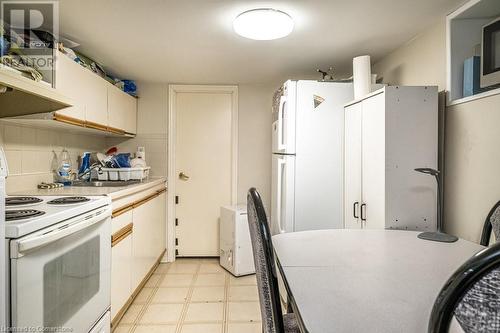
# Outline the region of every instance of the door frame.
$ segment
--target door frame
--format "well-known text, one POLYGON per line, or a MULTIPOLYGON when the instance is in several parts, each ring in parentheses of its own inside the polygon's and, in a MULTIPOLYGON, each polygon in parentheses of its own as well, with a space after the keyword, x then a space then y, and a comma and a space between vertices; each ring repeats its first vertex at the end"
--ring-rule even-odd
POLYGON ((187 85, 173 84, 168 86, 168 132, 167 175, 168 179, 167 204, 167 221, 166 236, 167 242, 166 246, 167 250, 166 257, 167 262, 171 262, 175 261, 175 240, 176 236, 175 223, 175 197, 176 191, 175 187, 176 173, 175 155, 176 151, 176 103, 177 93, 216 93, 231 94, 232 101, 231 120, 231 157, 232 161, 231 170, 231 205, 237 204, 237 184, 238 140, 238 86, 234 85, 187 85))

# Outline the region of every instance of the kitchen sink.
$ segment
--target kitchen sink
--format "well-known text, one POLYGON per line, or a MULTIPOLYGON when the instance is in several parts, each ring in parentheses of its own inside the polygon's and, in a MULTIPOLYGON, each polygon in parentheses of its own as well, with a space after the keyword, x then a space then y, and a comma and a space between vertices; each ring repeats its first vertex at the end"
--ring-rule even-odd
POLYGON ((126 181, 76 181, 72 182, 72 186, 83 187, 120 187, 140 183, 140 180, 130 180, 126 181))

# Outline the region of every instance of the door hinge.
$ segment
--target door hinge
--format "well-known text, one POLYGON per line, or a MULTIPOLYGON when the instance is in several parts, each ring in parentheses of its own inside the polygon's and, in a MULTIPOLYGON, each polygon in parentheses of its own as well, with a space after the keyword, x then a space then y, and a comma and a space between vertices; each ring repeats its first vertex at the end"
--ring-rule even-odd
POLYGON ((179 204, 179 196, 175 196, 175 204, 179 204))
POLYGON ((178 238, 176 238, 175 241, 175 245, 178 246, 178 238))
POLYGON ((175 226, 178 226, 179 222, 178 223, 178 218, 175 218, 175 226))
POLYGON ((179 254, 178 250, 176 249, 175 251, 175 255, 178 256, 179 254))

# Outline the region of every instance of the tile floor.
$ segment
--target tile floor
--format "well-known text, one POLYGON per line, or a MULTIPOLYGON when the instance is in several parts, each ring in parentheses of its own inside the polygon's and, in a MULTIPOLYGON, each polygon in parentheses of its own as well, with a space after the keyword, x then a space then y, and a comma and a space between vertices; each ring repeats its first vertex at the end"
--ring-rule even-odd
POLYGON ((114 333, 257 333, 261 333, 261 319, 255 275, 236 278, 224 270, 218 263, 218 259, 179 259, 174 263, 160 265, 125 314, 114 333))

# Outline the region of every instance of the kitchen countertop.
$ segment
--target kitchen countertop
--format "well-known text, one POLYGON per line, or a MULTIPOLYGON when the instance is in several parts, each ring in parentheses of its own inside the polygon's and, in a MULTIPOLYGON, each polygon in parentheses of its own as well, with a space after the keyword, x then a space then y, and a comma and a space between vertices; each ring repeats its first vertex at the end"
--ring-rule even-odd
POLYGON ((113 200, 139 192, 143 191, 166 182, 166 178, 162 177, 158 178, 152 178, 145 180, 142 182, 120 187, 97 187, 67 186, 62 188, 50 189, 36 189, 25 191, 9 193, 12 196, 20 195, 41 196, 45 196, 49 195, 54 196, 66 196, 70 195, 77 196, 96 196, 103 195, 110 196, 112 200, 113 200))

